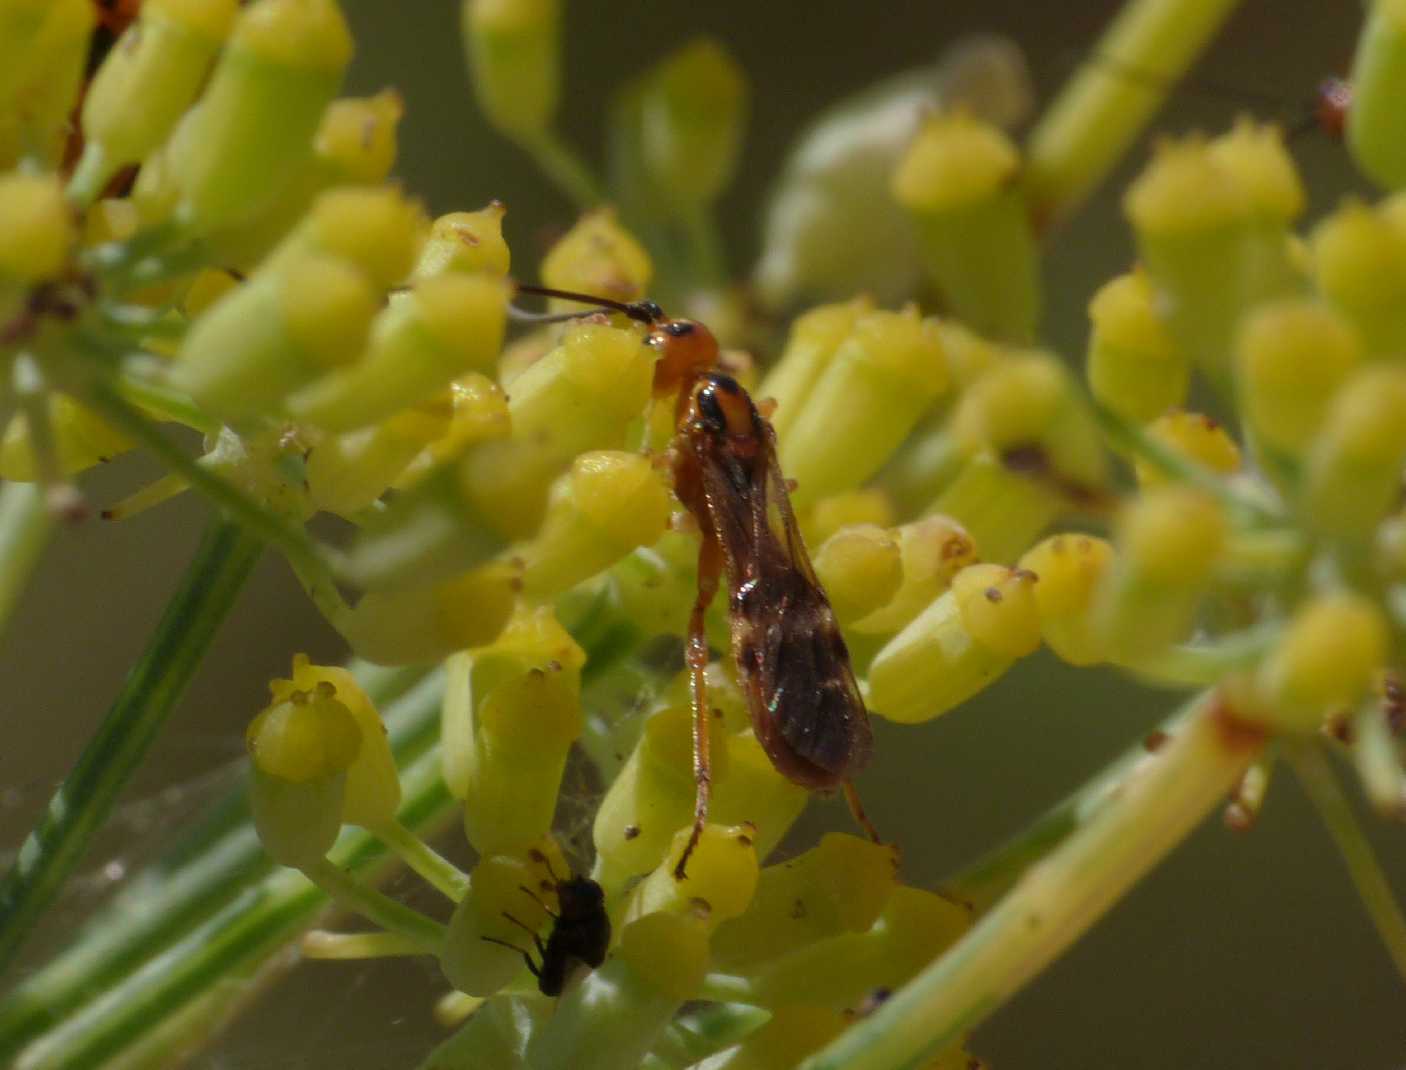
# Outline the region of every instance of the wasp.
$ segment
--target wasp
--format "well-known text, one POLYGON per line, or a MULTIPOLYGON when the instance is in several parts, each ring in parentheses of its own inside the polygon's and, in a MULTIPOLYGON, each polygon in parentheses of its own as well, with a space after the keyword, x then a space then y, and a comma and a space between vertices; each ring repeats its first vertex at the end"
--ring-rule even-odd
POLYGON ((611 939, 611 923, 605 907, 605 898, 601 885, 587 877, 573 874, 564 879, 558 879, 547 856, 533 850, 530 857, 546 866, 551 881, 542 889, 553 891, 557 898, 559 911, 553 912, 533 890, 524 885, 520 886, 522 891, 536 901, 552 920, 551 930, 545 944, 535 929, 507 912, 503 915, 507 920, 525 931, 533 943, 539 959, 535 964, 530 953, 514 944, 488 936, 480 937, 485 941, 507 947, 521 954, 528 969, 538 981, 539 992, 551 998, 562 994, 569 974, 577 962, 594 970, 603 964, 611 939))
POLYGON ((675 397, 675 433, 668 453, 676 496, 700 529, 697 595, 690 615, 685 654, 689 673, 696 802, 690 838, 674 870, 679 880, 706 823, 712 791, 705 672, 709 657, 704 617, 724 579, 727 585, 731 650, 756 736, 778 773, 813 791, 843 790, 856 820, 876 842, 880 839, 864 812, 851 780, 872 756, 872 732, 843 637, 804 546, 777 457, 775 432, 761 409, 735 379, 718 371, 719 347, 709 328, 692 320, 668 318, 653 301, 625 303, 541 287, 518 286, 518 292, 577 301, 620 312, 649 327, 647 343, 659 351, 652 387, 656 398, 675 397))

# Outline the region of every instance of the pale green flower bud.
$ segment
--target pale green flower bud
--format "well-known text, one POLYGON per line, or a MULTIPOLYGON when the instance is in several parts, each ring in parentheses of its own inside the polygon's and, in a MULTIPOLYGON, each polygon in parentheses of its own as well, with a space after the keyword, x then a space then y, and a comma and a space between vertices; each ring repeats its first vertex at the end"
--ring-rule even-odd
POLYGON ((1346 128, 1348 146, 1356 163, 1372 180, 1391 190, 1406 186, 1406 119, 1399 102, 1406 97, 1406 4, 1398 0, 1376 0, 1370 6, 1358 44, 1350 77, 1353 95, 1346 128))
POLYGON ((142 161, 167 138, 182 114, 195 99, 232 24, 239 6, 237 0, 146 0, 137 19, 112 48, 87 89, 81 115, 85 146, 73 183, 75 189, 94 196, 120 167, 142 161))
POLYGON ((798 485, 793 498, 800 506, 861 483, 877 470, 949 384, 942 348, 935 331, 911 308, 902 312, 872 312, 858 319, 849 335, 841 342, 779 444, 779 458, 783 469, 798 485))
POLYGON ((978 331, 997 338, 1023 342, 1033 338, 1039 314, 1040 298, 1036 247, 1024 197, 1016 179, 1020 163, 1019 152, 999 128, 958 111, 935 115, 926 123, 893 177, 893 195, 914 217, 930 278, 943 298, 946 310, 978 331))
POLYGON ((1154 307, 1154 292, 1145 272, 1136 271, 1114 278, 1094 295, 1088 310, 1092 326, 1088 349, 1086 373, 1092 396, 1127 421, 1142 424, 1184 403, 1189 386, 1190 369, 1188 360, 1173 339, 1154 307))
POLYGON ((873 712, 900 723, 920 723, 950 710, 1004 674, 1017 659, 1034 651, 1040 642, 1040 620, 1032 589, 1037 581, 1033 573, 983 563, 966 568, 955 577, 951 587, 877 653, 868 672, 868 702, 873 712))
POLYGON ((352 54, 351 36, 334 0, 259 0, 241 11, 229 41, 198 104, 186 117, 172 144, 171 175, 180 193, 178 219, 203 233, 252 219, 277 196, 313 152, 313 138, 324 111, 334 98, 352 54))
POLYGON ((461 22, 463 41, 479 107, 494 126, 511 137, 529 137, 541 133, 549 127, 556 110, 559 93, 561 40, 559 0, 463 0, 461 22))

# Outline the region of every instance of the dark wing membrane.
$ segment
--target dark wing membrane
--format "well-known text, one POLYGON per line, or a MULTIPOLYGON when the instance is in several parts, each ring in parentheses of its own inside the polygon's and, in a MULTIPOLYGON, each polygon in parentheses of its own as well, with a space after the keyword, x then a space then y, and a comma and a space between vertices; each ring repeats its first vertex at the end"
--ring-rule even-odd
POLYGON ((844 643, 827 600, 816 579, 797 526, 768 428, 754 471, 759 475, 746 497, 730 493, 727 472, 714 458, 700 457, 700 468, 714 531, 724 549, 731 592, 731 620, 734 651, 757 737, 780 772, 811 788, 834 788, 864 766, 872 748, 871 731, 844 643))

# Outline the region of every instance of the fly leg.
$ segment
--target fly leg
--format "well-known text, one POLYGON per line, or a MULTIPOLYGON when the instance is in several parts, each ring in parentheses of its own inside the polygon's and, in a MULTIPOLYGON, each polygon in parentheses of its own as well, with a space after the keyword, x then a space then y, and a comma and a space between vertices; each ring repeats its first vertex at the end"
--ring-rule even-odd
POLYGON ((698 844, 708 816, 711 792, 710 721, 705 674, 709 656, 705 625, 706 612, 718 588, 722 566, 721 549, 715 538, 705 532, 699 551, 697 596, 691 613, 686 651, 686 660, 689 673, 692 722, 693 767, 696 786, 694 817, 689 839, 674 870, 676 880, 684 880, 687 861, 698 844))

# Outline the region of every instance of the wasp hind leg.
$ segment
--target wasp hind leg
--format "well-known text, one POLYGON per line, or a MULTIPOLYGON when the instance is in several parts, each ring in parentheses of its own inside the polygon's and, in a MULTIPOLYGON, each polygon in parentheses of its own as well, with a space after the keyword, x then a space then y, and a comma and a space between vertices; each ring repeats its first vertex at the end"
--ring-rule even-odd
POLYGON ((675 879, 682 880, 686 877, 686 864, 699 841, 708 816, 711 794, 710 718, 707 697, 706 672, 709 656, 706 628, 706 613, 718 587, 722 567, 721 550, 716 540, 706 535, 700 547, 698 566, 698 591, 691 614, 686 652, 686 659, 689 673, 692 722, 693 767, 696 786, 694 817, 689 839, 674 870, 675 879))

